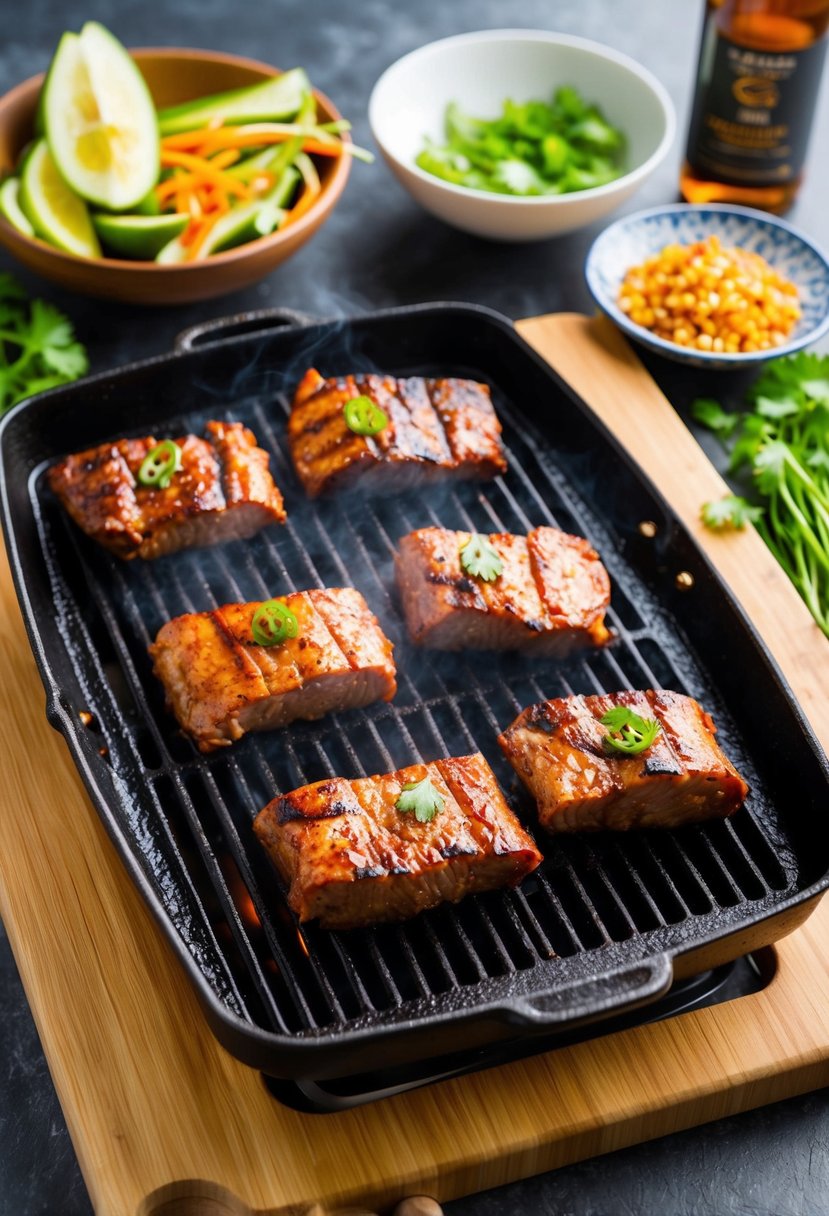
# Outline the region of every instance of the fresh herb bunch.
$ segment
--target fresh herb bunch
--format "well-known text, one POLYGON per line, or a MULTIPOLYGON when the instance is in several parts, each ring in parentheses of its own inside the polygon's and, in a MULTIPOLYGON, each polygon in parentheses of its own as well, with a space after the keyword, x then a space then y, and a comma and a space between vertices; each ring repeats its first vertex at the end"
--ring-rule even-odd
POLYGON ((556 90, 552 104, 537 100, 520 104, 510 100, 505 101, 502 116, 494 120, 478 119, 465 114, 455 102, 448 105, 445 117, 446 145, 428 142, 415 161, 421 169, 457 185, 499 193, 528 196, 555 195, 597 187, 618 178, 624 171, 625 136, 607 121, 597 106, 585 102, 574 88, 567 85, 556 90))
POLYGON ((751 519, 803 598, 821 630, 829 637, 829 356, 801 353, 771 361, 747 394, 749 409, 732 415, 715 403, 706 399, 692 404, 693 417, 719 435, 730 451, 730 472, 751 475, 759 507, 735 496, 702 506, 702 518, 709 527, 741 527, 751 519))
POLYGON ((10 273, 0 271, 0 415, 25 398, 76 379, 88 371, 88 358, 84 347, 75 338, 71 323, 68 318, 52 305, 41 299, 28 300, 25 290, 10 273))

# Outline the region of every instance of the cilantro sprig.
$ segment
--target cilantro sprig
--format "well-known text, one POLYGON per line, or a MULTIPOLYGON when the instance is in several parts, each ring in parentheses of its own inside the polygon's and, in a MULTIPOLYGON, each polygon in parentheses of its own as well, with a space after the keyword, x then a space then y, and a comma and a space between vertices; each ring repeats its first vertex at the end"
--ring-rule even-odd
POLYGON ((78 378, 88 371, 88 359, 84 347, 76 340, 70 320, 51 304, 41 299, 29 300, 24 289, 10 273, 0 272, 0 415, 25 398, 78 378))
POLYGON ((599 720, 601 724, 608 727, 608 733, 602 741, 607 749, 631 755, 638 754, 648 749, 653 744, 661 730, 659 722, 654 719, 643 718, 627 706, 616 706, 605 713, 599 720))
POLYGON ((705 525, 715 531, 744 530, 746 523, 759 521, 763 515, 762 508, 752 505, 743 496, 727 495, 720 499, 703 504, 700 514, 705 525))
POLYGON ((485 582, 492 582, 500 576, 503 570, 503 562, 497 551, 486 536, 481 534, 472 534, 470 538, 460 549, 460 562, 463 569, 469 574, 480 579, 485 582))
POLYGON ((736 495, 702 507, 703 522, 716 530, 742 527, 751 520, 799 592, 822 631, 829 637, 829 357, 802 352, 770 361, 747 393, 747 407, 733 415, 719 408, 716 402, 698 402, 691 408, 695 418, 716 432, 730 452, 729 471, 751 485, 756 505, 736 495))
POLYGON ((403 813, 414 813, 415 819, 421 823, 430 822, 445 807, 445 801, 428 776, 419 781, 405 783, 395 805, 396 809, 403 813))

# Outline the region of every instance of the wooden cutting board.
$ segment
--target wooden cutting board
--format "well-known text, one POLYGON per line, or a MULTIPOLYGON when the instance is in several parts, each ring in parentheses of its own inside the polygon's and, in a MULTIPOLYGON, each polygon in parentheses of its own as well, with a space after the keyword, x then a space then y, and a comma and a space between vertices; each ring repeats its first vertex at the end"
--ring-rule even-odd
MULTIPOLYGON (((0 802, 0 906, 95 1210, 103 1216, 296 1216, 317 1201, 331 1209, 353 1205, 379 1209, 409 1194, 426 1192, 448 1199, 829 1084, 829 901, 824 901, 808 923, 779 945, 777 976, 763 992, 734 1001, 337 1115, 301 1115, 270 1099, 259 1076, 227 1055, 212 1037, 180 969, 134 890, 84 793, 62 740, 45 722, 42 693, 3 557, 0 572, 0 762, 4 776, 0 802)), ((755 533, 714 536, 697 526, 699 504, 724 492, 723 484, 683 424, 616 331, 602 321, 562 314, 520 322, 519 329, 618 433, 727 578, 771 647, 822 741, 829 748, 829 646, 755 533)))

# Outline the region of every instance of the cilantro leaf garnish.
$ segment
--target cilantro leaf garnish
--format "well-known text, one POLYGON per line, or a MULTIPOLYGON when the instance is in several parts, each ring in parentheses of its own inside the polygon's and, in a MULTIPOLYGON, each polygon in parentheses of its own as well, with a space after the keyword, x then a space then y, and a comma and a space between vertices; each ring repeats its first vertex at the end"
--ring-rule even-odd
POLYGON ((460 550, 460 560, 462 568, 469 574, 480 579, 485 582, 491 582, 500 576, 503 570, 503 562, 497 551, 486 536, 481 534, 472 534, 469 540, 460 550))
POLYGON ((51 304, 39 299, 28 302, 24 290, 11 274, 3 271, 0 275, 0 415, 22 400, 39 392, 76 379, 88 370, 88 359, 84 347, 75 339, 71 323, 67 317, 51 304))
POLYGON ((756 522, 764 516, 762 508, 751 505, 743 496, 727 495, 721 499, 703 504, 701 511, 701 519, 706 526, 716 532, 730 529, 743 530, 747 522, 756 522))
POLYGON ((691 409, 692 417, 703 426, 722 437, 729 437, 740 423, 740 415, 726 412, 716 400, 708 398, 698 398, 692 402, 691 409))
POLYGON ((654 719, 645 719, 626 706, 616 706, 605 713, 600 719, 600 723, 608 727, 609 733, 604 737, 603 742, 606 748, 630 755, 638 754, 648 749, 654 742, 661 730, 659 722, 654 719))
POLYGON ((419 781, 405 783, 395 805, 396 809, 403 813, 414 813, 416 820, 421 823, 430 822, 445 805, 445 799, 435 787, 428 776, 419 781))

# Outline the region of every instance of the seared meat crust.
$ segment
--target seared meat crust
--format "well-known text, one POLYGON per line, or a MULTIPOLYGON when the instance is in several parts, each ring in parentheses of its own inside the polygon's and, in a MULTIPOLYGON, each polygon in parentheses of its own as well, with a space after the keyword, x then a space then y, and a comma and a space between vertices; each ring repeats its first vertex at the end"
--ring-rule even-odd
POLYGON ((169 708, 203 753, 228 745, 249 731, 278 728, 298 718, 315 720, 329 712, 362 707, 380 699, 391 700, 396 691, 392 646, 359 592, 352 588, 331 588, 290 594, 281 600, 297 616, 298 635, 277 646, 262 646, 252 641, 251 624, 259 603, 229 604, 210 612, 186 614, 164 624, 150 649, 155 674, 163 683, 169 708))
POLYGON ((549 831, 618 830, 646 827, 669 827, 732 814, 742 805, 749 788, 718 746, 713 721, 694 699, 668 690, 646 690, 598 696, 575 696, 542 702, 524 710, 498 740, 510 763, 537 800, 540 823, 549 831), (607 749, 603 741, 609 730, 598 721, 609 709, 625 705, 644 718, 657 719, 662 729, 648 750, 631 756, 607 749))
POLYGON ((289 887, 289 904, 302 922, 317 918, 324 929, 343 929, 408 918, 445 900, 456 902, 468 894, 518 884, 542 859, 537 847, 509 810, 492 771, 482 755, 477 753, 356 780, 334 778, 307 785, 274 799, 255 817, 254 831, 289 887), (404 785, 428 776, 446 803, 428 824, 394 807, 404 785))
POLYGON ((387 487, 399 490, 448 477, 463 479, 487 479, 505 471, 507 466, 501 436, 501 427, 493 408, 488 385, 457 379, 396 378, 371 374, 325 379, 314 369, 308 370, 297 388, 288 425, 288 441, 297 472, 310 498, 357 484, 375 489, 387 487), (350 430, 344 420, 344 405, 356 396, 367 396, 384 410, 390 424, 373 436, 359 436, 350 430))
POLYGON ((503 562, 503 572, 491 583, 468 575, 461 565, 460 553, 471 534, 430 526, 402 537, 396 558, 396 575, 409 634, 416 644, 440 650, 481 649, 524 650, 543 655, 562 656, 575 647, 604 645, 609 636, 603 620, 611 596, 608 573, 587 540, 545 526, 533 530, 526 537, 501 532, 488 537, 503 562))
POLYGON ((160 442, 155 436, 119 440, 69 456, 48 470, 49 484, 80 529, 123 559, 138 557, 150 559, 183 549, 248 538, 270 523, 283 523, 286 517, 282 497, 268 470, 268 454, 257 446, 255 435, 240 423, 207 422, 205 439, 191 434, 175 440, 182 452, 182 467, 165 490, 138 484, 137 475, 144 458, 160 442))

